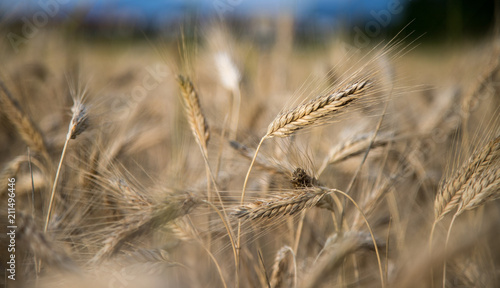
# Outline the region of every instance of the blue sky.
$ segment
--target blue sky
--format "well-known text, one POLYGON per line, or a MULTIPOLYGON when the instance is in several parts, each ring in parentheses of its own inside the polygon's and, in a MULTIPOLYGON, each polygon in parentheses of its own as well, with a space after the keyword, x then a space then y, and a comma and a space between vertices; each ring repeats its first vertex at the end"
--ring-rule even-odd
MULTIPOLYGON (((54 18, 62 18, 80 8, 86 8, 86 21, 112 21, 116 18, 125 19, 132 19, 139 22, 159 24, 163 21, 175 20, 183 16, 186 11, 195 12, 199 15, 208 17, 215 16, 243 17, 261 15, 273 15, 285 10, 291 11, 299 19, 303 18, 310 19, 332 19, 339 18, 352 20, 359 19, 369 16, 370 11, 378 11, 387 7, 387 2, 396 0, 149 0, 143 1, 135 0, 22 0, 1 0, 0 5, 0 11, 6 19, 14 19, 20 15, 30 15, 42 10, 47 3, 58 3, 58 13, 54 18)), ((399 0, 403 3, 408 0, 399 0)))

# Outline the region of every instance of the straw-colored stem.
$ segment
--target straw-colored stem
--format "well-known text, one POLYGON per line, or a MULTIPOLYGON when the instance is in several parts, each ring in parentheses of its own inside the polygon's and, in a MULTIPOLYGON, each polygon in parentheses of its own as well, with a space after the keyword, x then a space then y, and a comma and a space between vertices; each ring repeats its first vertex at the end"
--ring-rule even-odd
POLYGON ((251 170, 254 164, 261 146, 266 137, 263 137, 260 141, 256 149, 255 153, 248 170, 244 181, 241 197, 240 201, 240 205, 243 205, 244 201, 245 193, 247 184, 251 170))
POLYGON ((50 219, 56 188, 57 188, 58 180, 65 155, 68 143, 71 138, 70 137, 70 133, 68 133, 68 135, 64 144, 63 150, 62 151, 61 156, 56 173, 55 179, 53 185, 48 209, 44 228, 44 233, 47 232, 48 226, 50 219))
MULTIPOLYGON (((432 247, 433 237, 436 225, 438 221, 435 220, 433 223, 430 233, 429 242, 429 255, 432 255, 432 247)), ((434 287, 434 273, 432 267, 430 271, 431 288, 434 287)))
POLYGON ((444 250, 445 252, 445 256, 443 266, 443 274, 442 287, 445 288, 446 280, 446 272, 447 264, 446 257, 449 239, 451 232, 452 227, 457 216, 457 214, 455 214, 452 219, 452 220, 448 229, 447 236, 445 242, 445 246, 444 250))
POLYGON ((220 266, 214 256, 210 251, 209 248, 205 247, 205 245, 201 245, 202 247, 207 253, 212 260, 215 265, 218 272, 220 278, 224 287, 225 288, 227 288, 227 285, 223 276, 223 274, 220 266))
POLYGON ((344 196, 353 203, 360 213, 368 229, 373 242, 376 255, 377 258, 381 284, 381 287, 385 287, 384 274, 383 272, 381 260, 376 241, 374 234, 370 225, 365 215, 362 211, 360 207, 358 205, 354 200, 354 199, 344 192, 341 191, 336 189, 331 189, 332 192, 338 193, 344 196))
MULTIPOLYGON (((263 142, 266 138, 266 136, 262 137, 256 149, 255 153, 248 170, 245 178, 243 187, 240 201, 240 205, 243 205, 244 201, 246 188, 250 173, 254 163, 256 159, 261 146, 263 142)), ((237 251, 236 272, 236 288, 240 287, 239 286, 239 268, 240 252, 241 246, 240 248, 241 238, 241 220, 239 220, 238 223, 236 250, 237 251)))
MULTIPOLYGON (((32 212, 30 217, 35 218, 35 202, 34 197, 35 192, 33 176, 32 163, 30 148, 28 147, 27 149, 29 162, 28 160, 30 174, 31 180, 31 189, 32 187, 31 194, 32 198, 31 199, 32 201, 31 206, 32 212)), ((39 268, 37 256, 35 252, 33 254, 34 265, 35 267, 35 280, 37 284, 39 273, 39 268)))

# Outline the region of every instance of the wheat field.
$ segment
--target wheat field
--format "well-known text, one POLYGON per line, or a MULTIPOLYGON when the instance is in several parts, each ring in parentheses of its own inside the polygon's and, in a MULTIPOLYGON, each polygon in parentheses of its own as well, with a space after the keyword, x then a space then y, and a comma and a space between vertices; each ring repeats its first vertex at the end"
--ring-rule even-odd
MULTIPOLYGON (((1 227, 8 227, 8 199, 15 198, 15 237, 16 281, 8 280, 8 265, 2 271, 6 287, 498 287, 500 283, 500 205, 495 199, 500 196, 500 134, 499 47, 492 37, 453 47, 444 45, 430 49, 412 36, 410 27, 391 40, 375 41, 367 49, 357 50, 340 37, 327 38, 322 45, 309 48, 295 45, 289 34, 278 31, 273 45, 261 45, 214 24, 188 37, 180 31, 174 39, 146 39, 116 43, 89 39, 57 29, 47 29, 28 41, 18 53, 12 52, 8 42, 1 42, 0 101, 1 227)), ((2 267, 9 260, 7 229, 2 235, 2 267)))

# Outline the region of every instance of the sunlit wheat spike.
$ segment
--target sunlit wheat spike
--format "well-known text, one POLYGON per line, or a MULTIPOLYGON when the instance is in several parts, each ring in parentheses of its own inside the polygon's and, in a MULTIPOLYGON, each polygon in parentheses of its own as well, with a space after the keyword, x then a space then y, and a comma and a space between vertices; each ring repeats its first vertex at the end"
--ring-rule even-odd
POLYGON ((365 80, 351 84, 350 84, 345 88, 324 96, 317 97, 289 111, 279 114, 269 126, 265 138, 280 137, 287 137, 299 130, 315 124, 316 125, 325 123, 331 117, 339 110, 346 107, 361 96, 371 84, 370 80, 365 80))
POLYGON ((207 147, 210 136, 209 127, 207 122, 202 111, 198 95, 195 89, 193 84, 189 78, 181 75, 177 75, 177 80, 181 89, 182 98, 190 127, 195 137, 196 141, 198 141, 202 147, 207 147))
POLYGON ((491 163, 496 162, 500 154, 500 136, 499 136, 470 157, 468 161, 449 179, 445 181, 436 197, 434 206, 436 222, 441 219, 452 210, 456 208, 462 202, 463 194, 469 186, 470 181, 476 181, 474 177, 488 172, 484 170, 489 167, 491 163))
POLYGON ((319 188, 309 188, 307 189, 294 191, 263 199, 258 200, 248 204, 237 207, 235 212, 233 213, 237 218, 244 219, 255 220, 265 218, 269 218, 280 217, 288 215, 293 215, 305 209, 315 207, 324 208, 333 211, 334 204, 328 190, 319 188))

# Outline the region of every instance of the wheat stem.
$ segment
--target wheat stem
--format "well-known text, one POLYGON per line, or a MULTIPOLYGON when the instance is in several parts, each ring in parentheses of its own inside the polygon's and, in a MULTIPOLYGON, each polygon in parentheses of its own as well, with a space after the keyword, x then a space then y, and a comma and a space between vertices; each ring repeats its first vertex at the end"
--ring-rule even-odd
POLYGON ((362 210, 354 200, 354 199, 344 192, 341 191, 336 189, 331 189, 332 192, 338 193, 344 196, 352 202, 361 214, 364 221, 367 226, 373 242, 376 255, 377 258, 381 284, 381 287, 385 287, 384 274, 383 272, 381 260, 376 241, 375 237, 371 227, 365 215, 362 210))
MULTIPOLYGON (((240 204, 241 205, 243 205, 244 201, 246 188, 250 173, 254 163, 256 159, 261 146, 263 142, 266 138, 266 136, 262 137, 257 147, 250 165, 245 178, 241 195, 240 204)), ((240 252, 241 246, 240 248, 241 240, 241 220, 238 220, 237 241, 236 245, 237 249, 236 273, 236 287, 238 288, 239 286, 239 270, 240 252)))
POLYGON ((443 288, 445 288, 446 280, 447 261, 446 261, 447 259, 446 254, 447 256, 447 251, 446 253, 448 246, 449 238, 451 234, 451 230, 457 216, 457 214, 455 214, 452 219, 449 226, 445 242, 445 248, 444 246, 445 256, 443 266, 443 277, 442 284, 443 288))
POLYGON ((51 193, 49 205, 47 214, 44 228, 44 232, 47 232, 49 222, 53 205, 55 193, 57 186, 60 173, 63 161, 65 156, 68 143, 71 138, 67 137, 65 141, 56 173, 56 174, 52 188, 51 193))

